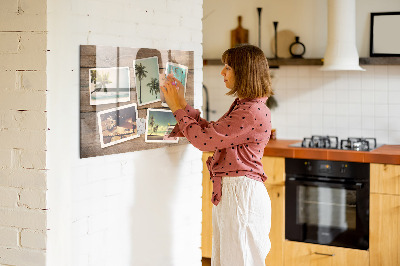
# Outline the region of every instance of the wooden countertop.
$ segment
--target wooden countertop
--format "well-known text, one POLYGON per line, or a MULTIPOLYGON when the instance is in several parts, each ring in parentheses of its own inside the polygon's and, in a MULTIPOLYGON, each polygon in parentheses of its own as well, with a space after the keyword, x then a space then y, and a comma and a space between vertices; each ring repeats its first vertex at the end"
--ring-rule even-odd
POLYGON ((264 151, 264 156, 271 156, 291 158, 311 159, 322 160, 347 161, 356 162, 374 163, 395 164, 400 164, 400 145, 385 145, 378 147, 378 148, 368 152, 364 151, 338 150, 324 149, 312 148, 290 147, 289 145, 302 141, 300 140, 270 140, 264 151))

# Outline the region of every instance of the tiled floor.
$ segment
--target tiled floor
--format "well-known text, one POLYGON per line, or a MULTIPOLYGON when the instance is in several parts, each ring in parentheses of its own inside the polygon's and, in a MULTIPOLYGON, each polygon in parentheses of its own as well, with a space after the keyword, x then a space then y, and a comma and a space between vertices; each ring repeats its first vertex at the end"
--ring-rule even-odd
POLYGON ((209 258, 204 258, 203 256, 202 261, 202 266, 211 266, 211 259, 209 258))

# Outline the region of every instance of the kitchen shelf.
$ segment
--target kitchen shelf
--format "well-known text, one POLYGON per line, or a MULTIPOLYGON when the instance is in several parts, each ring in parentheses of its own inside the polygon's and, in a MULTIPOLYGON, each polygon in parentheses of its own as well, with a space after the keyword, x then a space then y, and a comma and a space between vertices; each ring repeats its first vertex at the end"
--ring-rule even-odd
MULTIPOLYGON (((320 58, 277 58, 279 59, 272 58, 268 58, 268 62, 270 67, 275 68, 273 67, 278 67, 282 65, 322 65, 322 59, 320 58)), ((220 59, 204 59, 203 61, 203 65, 222 65, 222 63, 220 59)))
POLYGON ((400 57, 368 57, 366 58, 360 58, 360 61, 359 61, 361 65, 400 65, 400 57))
MULTIPOLYGON (((279 59, 272 58, 268 58, 269 65, 272 69, 280 66, 309 65, 323 65, 323 58, 277 58, 279 59)), ((400 57, 369 57, 365 58, 359 58, 360 65, 400 65, 400 57)), ((210 65, 208 66, 215 65, 222 65, 221 59, 203 59, 203 66, 210 65)))
POLYGON ((277 59, 273 58, 269 58, 268 61, 270 66, 273 67, 278 67, 282 65, 323 65, 322 58, 279 58, 277 59))

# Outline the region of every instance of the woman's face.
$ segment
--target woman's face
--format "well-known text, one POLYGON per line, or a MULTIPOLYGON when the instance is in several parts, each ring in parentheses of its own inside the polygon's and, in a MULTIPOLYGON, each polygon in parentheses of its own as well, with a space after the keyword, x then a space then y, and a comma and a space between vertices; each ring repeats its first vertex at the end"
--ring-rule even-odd
POLYGON ((225 64, 224 68, 222 69, 221 74, 223 76, 225 85, 227 88, 232 89, 234 88, 235 80, 235 75, 233 70, 229 65, 225 64))

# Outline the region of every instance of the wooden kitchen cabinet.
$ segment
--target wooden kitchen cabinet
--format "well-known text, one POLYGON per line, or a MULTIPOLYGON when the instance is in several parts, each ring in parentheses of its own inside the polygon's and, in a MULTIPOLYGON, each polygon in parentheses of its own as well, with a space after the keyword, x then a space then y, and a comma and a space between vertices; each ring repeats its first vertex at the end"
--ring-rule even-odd
MULTIPOLYGON (((272 247, 266 259, 266 265, 269 266, 283 265, 284 223, 284 182, 285 178, 284 169, 284 165, 285 159, 282 157, 263 157, 262 161, 264 168, 264 170, 268 178, 265 184, 266 187, 271 200, 272 210, 272 216, 270 238, 272 247)), ((210 258, 212 254, 212 205, 211 201, 212 189, 212 184, 210 181, 210 176, 206 164, 208 157, 213 155, 210 151, 203 153, 203 183, 202 206, 202 257, 210 258)))
POLYGON ((271 230, 269 235, 271 243, 271 249, 266 259, 266 266, 270 266, 283 265, 284 236, 285 234, 285 187, 284 188, 285 180, 285 158, 281 157, 274 157, 264 156, 262 159, 263 168, 268 178, 265 183, 271 202, 271 230))
POLYGON ((371 193, 378 193, 396 195, 400 195, 400 165, 382 164, 378 164, 370 163, 370 189, 371 193))
POLYGON ((370 164, 371 172, 370 176, 371 182, 370 207, 370 266, 383 266, 400 265, 400 183, 400 165, 378 164, 370 164))
POLYGON ((212 252, 212 207, 213 205, 211 201, 212 191, 212 183, 210 180, 210 175, 206 163, 208 157, 214 154, 210 152, 204 152, 202 156, 203 166, 203 179, 202 184, 203 188, 202 197, 202 228, 201 241, 202 257, 211 258, 212 252))
POLYGON ((373 193, 370 197, 370 254, 371 266, 385 266, 400 265, 400 241, 399 243, 400 235, 400 196, 396 195, 391 195, 377 194, 373 193))
POLYGON ((274 185, 285 185, 285 158, 281 157, 264 156, 261 161, 262 162, 264 171, 268 178, 265 182, 265 184, 274 185))
POLYGON ((286 240, 284 244, 284 251, 285 255, 284 264, 286 266, 353 266, 364 266, 369 265, 369 255, 368 251, 345 248, 313 244, 290 241, 286 240))
POLYGON ((284 203, 285 193, 284 195, 285 190, 284 186, 271 185, 265 184, 271 201, 271 228, 269 236, 271 243, 271 249, 268 254, 266 258, 266 266, 270 266, 283 265, 284 236, 285 234, 285 224, 284 220, 285 214, 284 212, 285 208, 285 201, 284 203))

